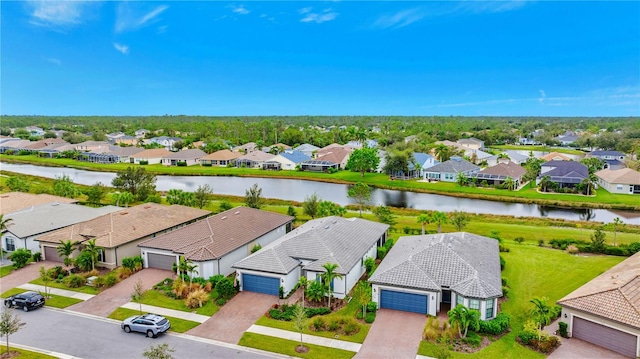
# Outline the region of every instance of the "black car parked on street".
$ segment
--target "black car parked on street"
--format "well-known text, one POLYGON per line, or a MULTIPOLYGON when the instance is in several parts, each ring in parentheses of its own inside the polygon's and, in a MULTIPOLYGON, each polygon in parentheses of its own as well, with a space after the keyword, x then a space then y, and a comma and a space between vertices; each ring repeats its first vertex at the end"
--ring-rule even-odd
POLYGON ((21 308, 26 312, 32 309, 44 306, 45 302, 44 298, 40 293, 30 291, 22 293, 9 297, 4 300, 4 305, 8 308, 16 307, 21 308))

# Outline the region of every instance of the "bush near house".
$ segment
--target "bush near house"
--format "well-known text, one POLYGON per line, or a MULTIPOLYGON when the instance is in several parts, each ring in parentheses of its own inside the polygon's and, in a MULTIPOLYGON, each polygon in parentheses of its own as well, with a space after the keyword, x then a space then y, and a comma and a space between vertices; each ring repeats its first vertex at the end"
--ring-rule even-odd
POLYGON ((480 321, 479 333, 482 333, 494 335, 498 335, 504 333, 509 330, 510 321, 510 317, 508 314, 501 312, 494 319, 487 321, 480 321))
MULTIPOLYGON (((268 312, 269 317, 273 319, 287 321, 291 321, 294 317, 294 313, 298 305, 295 304, 293 305, 286 304, 280 305, 275 304, 268 312)), ((316 308, 306 307, 305 311, 307 318, 311 318, 315 316, 329 314, 332 312, 329 308, 323 307, 316 308)))
POLYGON ((539 329, 537 325, 534 321, 527 321, 522 330, 518 335, 518 341, 522 344, 534 350, 547 354, 551 353, 554 350, 561 344, 561 340, 557 337, 539 329))

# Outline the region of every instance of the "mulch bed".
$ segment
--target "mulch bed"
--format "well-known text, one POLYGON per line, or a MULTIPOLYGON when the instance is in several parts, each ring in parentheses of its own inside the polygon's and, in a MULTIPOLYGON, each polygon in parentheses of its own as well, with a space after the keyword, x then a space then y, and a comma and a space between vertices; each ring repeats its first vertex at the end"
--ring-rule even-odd
POLYGON ((306 346, 302 345, 298 345, 297 347, 296 345, 295 351, 298 353, 303 353, 301 354, 308 353, 310 349, 310 348, 306 346))
POLYGON ((22 354, 20 352, 16 351, 9 351, 8 353, 6 352, 2 352, 4 353, 0 354, 0 359, 9 359, 18 357, 22 354))

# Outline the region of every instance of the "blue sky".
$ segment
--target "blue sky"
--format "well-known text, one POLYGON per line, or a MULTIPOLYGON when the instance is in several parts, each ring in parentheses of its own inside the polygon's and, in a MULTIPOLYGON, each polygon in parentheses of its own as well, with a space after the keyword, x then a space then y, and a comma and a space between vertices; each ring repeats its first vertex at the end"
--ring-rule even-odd
POLYGON ((365 2, 361 1, 316 2, 210 2, 137 2, 1 1, 1 46, 0 113, 18 115, 319 115, 616 116, 640 116, 640 2, 516 1, 365 2))

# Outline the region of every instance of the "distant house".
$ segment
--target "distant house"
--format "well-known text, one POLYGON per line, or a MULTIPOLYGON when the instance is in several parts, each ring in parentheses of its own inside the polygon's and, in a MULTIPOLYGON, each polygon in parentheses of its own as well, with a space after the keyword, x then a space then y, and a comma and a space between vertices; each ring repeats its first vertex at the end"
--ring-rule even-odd
POLYGON ((579 137, 575 132, 571 131, 566 131, 565 133, 554 138, 557 140, 564 146, 569 146, 573 144, 577 141, 579 137))
POLYGON ((258 292, 278 296, 281 289, 285 295, 293 290, 301 277, 305 276, 309 282, 317 280, 324 271, 323 265, 330 263, 338 265, 336 271, 343 278, 335 278, 331 284, 336 298, 344 298, 351 290, 365 271, 364 261, 368 258, 377 258, 376 247, 385 244, 389 225, 357 218, 345 218, 332 216, 309 221, 246 258, 239 261, 232 266, 236 269, 236 278, 242 291, 258 292))
POLYGON ((148 149, 130 156, 130 162, 136 164, 141 164, 141 162, 148 164, 159 164, 162 162, 162 158, 171 154, 171 151, 164 148, 160 148, 156 149, 148 149))
POLYGON ((246 154, 248 154, 259 150, 257 144, 253 142, 249 142, 249 143, 234 147, 232 150, 235 152, 240 152, 246 154))
POLYGON ((291 170, 295 170, 297 166, 303 162, 311 159, 310 157, 299 151, 293 150, 285 150, 264 164, 263 167, 269 165, 277 167, 271 169, 291 170))
POLYGON ((44 129, 41 128, 36 126, 29 126, 25 127, 25 130, 29 132, 30 136, 35 137, 40 137, 44 135, 45 133, 44 129))
POLYGON ((223 149, 212 153, 202 157, 201 160, 201 165, 206 166, 214 166, 225 167, 229 165, 233 165, 236 159, 244 155, 238 152, 233 152, 227 149, 223 149))
POLYGON ((355 149, 368 148, 377 148, 378 146, 378 141, 376 140, 366 140, 363 142, 355 140, 353 140, 348 142, 343 146, 348 147, 355 149))
POLYGON ((352 150, 352 149, 339 146, 337 147, 333 147, 322 150, 317 151, 315 159, 322 161, 332 162, 338 165, 338 169, 343 169, 345 168, 352 150))
POLYGON ((140 255, 140 249, 136 246, 143 241, 179 228, 209 215, 209 211, 178 205, 167 206, 154 203, 147 203, 106 214, 96 218, 71 225, 48 233, 38 238, 44 259, 51 261, 62 262, 63 258, 58 255, 56 248, 59 244, 60 240, 64 241, 69 240, 82 243, 88 240, 96 239, 96 245, 103 248, 100 253, 98 262, 103 266, 111 268, 122 265, 122 258, 140 255))
POLYGON ((158 136, 160 137, 156 137, 149 139, 149 143, 153 143, 158 144, 164 147, 165 149, 170 150, 175 150, 174 146, 176 142, 182 141, 182 138, 174 137, 162 136, 158 136))
POLYGON ((313 158, 315 152, 320 149, 319 147, 306 143, 295 148, 293 149, 299 151, 312 158, 313 158))
POLYGON ((542 178, 549 176, 551 182, 557 183, 560 188, 574 188, 590 175, 589 174, 587 166, 575 161, 549 161, 541 165, 540 175, 537 177, 536 184, 539 184, 542 178))
POLYGON ((39 252, 40 248, 39 244, 35 239, 44 234, 77 223, 95 218, 102 215, 122 209, 123 208, 112 206, 107 206, 96 208, 66 203, 50 202, 4 215, 4 219, 10 219, 12 220, 4 233, 2 233, 2 248, 10 252, 20 248, 31 250, 33 253, 39 252))
POLYGON ((150 131, 145 129, 139 129, 135 131, 135 137, 138 138, 143 138, 148 134, 146 133, 150 133, 150 131))
POLYGON ((256 246, 265 247, 270 243, 286 234, 291 228, 293 217, 246 207, 239 207, 211 216, 165 234, 148 240, 139 244, 146 267, 172 270, 173 264, 177 264, 181 256, 197 265, 198 276, 206 278, 219 274, 227 276, 235 271, 230 267, 236 262, 250 255, 256 246))
POLYGON ((75 150, 80 151, 98 153, 104 153, 110 151, 110 144, 105 141, 84 141, 86 142, 79 143, 75 145, 75 150))
POLYGON ((483 150, 484 148, 484 141, 472 137, 470 138, 460 139, 456 142, 461 146, 474 150, 483 150))
MULTIPOLYGON (((509 159, 510 160, 515 163, 520 165, 524 164, 528 160, 529 156, 522 154, 517 151, 512 150, 508 150, 503 152, 503 153, 507 155, 509 159)), ((487 166, 493 166, 499 163, 499 155, 495 155, 485 159, 487 163, 487 166)))
POLYGON ((128 147, 113 146, 110 153, 117 157, 117 161, 120 163, 131 163, 131 157, 144 151, 144 148, 135 147, 131 147, 127 146, 128 147))
POLYGON ((424 180, 435 181, 456 182, 460 172, 466 177, 469 177, 480 171, 480 167, 469 162, 458 156, 454 156, 449 160, 438 164, 425 170, 424 180))
MULTIPOLYGON (((418 170, 417 177, 424 177, 427 169, 432 167, 439 163, 433 156, 425 153, 415 152, 414 151, 413 156, 415 162, 418 166, 418 170)), ((415 165, 412 163, 410 163, 409 166, 410 172, 415 165)))
POLYGON ((614 170, 618 169, 627 168, 624 162, 626 157, 625 154, 618 151, 592 151, 585 156, 585 158, 597 158, 602 159, 605 163, 604 169, 610 169, 614 170))
POLYGON ((113 143, 119 145, 134 146, 138 144, 140 139, 133 136, 131 136, 126 135, 116 138, 113 139, 113 143))
POLYGON ((551 161, 572 161, 572 158, 566 155, 556 152, 552 152, 547 154, 540 157, 538 158, 546 162, 551 161))
POLYGON ((162 158, 162 165, 167 166, 177 166, 183 164, 187 166, 200 165, 200 159, 206 155, 206 153, 199 149, 187 149, 176 152, 173 152, 167 155, 162 158))
MULTIPOLYGON (((115 132, 107 134, 104 136, 106 137, 108 142, 113 143, 111 144, 115 143, 115 140, 126 136, 125 133, 121 132, 115 132)), ((130 135, 129 137, 131 137, 130 135)))
POLYGON ((519 137, 518 140, 518 144, 523 145, 540 145, 541 143, 537 140, 535 138, 523 137, 519 137))
POLYGON ((595 173, 595 175, 598 179, 598 185, 611 193, 628 194, 640 194, 640 172, 627 168, 614 170, 610 169, 604 169, 595 173))
POLYGON ((415 135, 411 135, 404 138, 404 140, 405 143, 408 143, 415 140, 416 138, 417 140, 417 136, 415 135))
POLYGON ((254 151, 237 158, 235 162, 236 167, 257 168, 262 168, 264 163, 271 160, 276 156, 271 154, 260 151, 254 151))
POLYGON ((476 178, 478 182, 487 181, 487 184, 492 185, 499 185, 504 183, 509 178, 515 181, 516 187, 517 189, 523 182, 522 178, 527 171, 520 165, 509 160, 502 159, 499 163, 491 167, 486 168, 469 177, 472 178, 476 178))
POLYGON ((278 154, 284 151, 293 149, 290 146, 282 143, 278 143, 271 146, 267 146, 262 148, 262 151, 268 153, 274 154, 278 154))

